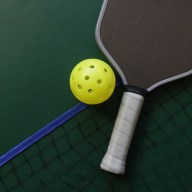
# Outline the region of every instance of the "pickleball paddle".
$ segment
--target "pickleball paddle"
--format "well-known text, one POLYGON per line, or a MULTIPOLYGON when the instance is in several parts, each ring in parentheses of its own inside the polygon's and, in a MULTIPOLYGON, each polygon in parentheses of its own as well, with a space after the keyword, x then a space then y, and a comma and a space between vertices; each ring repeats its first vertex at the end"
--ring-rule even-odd
POLYGON ((119 74, 125 87, 125 89, 111 138, 107 151, 101 163, 101 169, 118 174, 123 174, 125 170, 126 159, 135 128, 142 106, 145 96, 156 88, 166 83, 192 74, 192 1, 186 0, 147 0, 143 1, 139 0, 104 0, 96 28, 96 40, 101 50, 115 68, 119 74))

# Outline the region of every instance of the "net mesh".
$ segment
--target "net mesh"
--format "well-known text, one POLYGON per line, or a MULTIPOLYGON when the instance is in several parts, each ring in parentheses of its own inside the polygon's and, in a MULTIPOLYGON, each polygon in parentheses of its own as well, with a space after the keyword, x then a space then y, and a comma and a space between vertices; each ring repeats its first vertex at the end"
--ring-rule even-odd
POLYGON ((132 192, 139 191, 148 192, 183 191, 187 192, 192 191, 192 89, 192 76, 170 83, 154 91, 146 98, 145 103, 138 122, 127 160, 126 173, 124 176, 118 176, 101 170, 99 166, 108 144, 120 102, 123 91, 123 86, 118 87, 110 100, 100 105, 94 106, 90 106, 70 120, 20 154, 0 168, 0 192, 58 192, 62 191, 73 192, 93 192, 97 191, 110 192, 132 192))

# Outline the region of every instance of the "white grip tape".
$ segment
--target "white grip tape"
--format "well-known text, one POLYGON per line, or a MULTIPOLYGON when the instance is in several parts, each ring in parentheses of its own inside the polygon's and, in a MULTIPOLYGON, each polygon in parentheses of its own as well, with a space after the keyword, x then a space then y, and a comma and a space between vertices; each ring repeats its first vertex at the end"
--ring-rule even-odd
POLYGON ((124 174, 125 170, 126 159, 127 155, 130 145, 134 131, 142 106, 144 99, 144 97, 135 93, 125 92, 123 95, 122 101, 119 110, 111 138, 107 151, 101 163, 101 168, 107 171, 118 174, 124 174))

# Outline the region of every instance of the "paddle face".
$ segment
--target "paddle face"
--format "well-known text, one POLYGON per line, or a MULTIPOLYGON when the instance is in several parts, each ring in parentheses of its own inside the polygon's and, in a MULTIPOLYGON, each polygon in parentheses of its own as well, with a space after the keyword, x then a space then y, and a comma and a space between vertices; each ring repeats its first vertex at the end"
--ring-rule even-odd
POLYGON ((145 89, 155 88, 157 86, 165 82, 179 78, 192 73, 192 11, 192 1, 186 0, 182 1, 178 0, 147 0, 143 1, 137 0, 109 0, 104 2, 105 6, 101 15, 99 28, 98 29, 101 42, 106 50, 115 61, 115 67, 121 67, 118 70, 125 84, 133 85, 145 89))

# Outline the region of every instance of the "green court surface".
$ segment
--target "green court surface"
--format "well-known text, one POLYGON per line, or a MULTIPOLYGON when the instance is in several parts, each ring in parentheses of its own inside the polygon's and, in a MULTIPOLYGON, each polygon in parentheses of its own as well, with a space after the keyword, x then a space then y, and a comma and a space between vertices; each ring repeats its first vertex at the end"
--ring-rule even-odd
POLYGON ((77 103, 76 99, 72 95, 69 88, 69 76, 72 69, 79 61, 88 58, 100 58, 102 57, 95 43, 94 34, 95 27, 102 1, 92 1, 85 0, 81 1, 75 0, 52 1, 26 0, 2 0, 0 3, 0 102, 0 128, 1 132, 0 137, 0 156, 8 150, 67 110, 77 103))
MULTIPOLYGON (((100 163, 106 151, 124 89, 122 85, 118 86, 109 100, 100 105, 84 107, 84 110, 72 116, 72 118, 20 153, 14 158, 0 166, 0 192, 126 192, 192 192, 192 75, 162 86, 155 90, 147 96, 136 129, 128 156, 125 175, 121 176, 108 173, 100 169, 100 163)), ((103 0, 50 0, 46 1, 36 0, 1 0, 0 5, 0 117, 0 154, 2 155, 47 124, 79 103, 73 96, 69 88, 69 75, 76 63, 87 58, 96 58, 105 59, 97 47, 94 36, 95 26, 103 0)))

